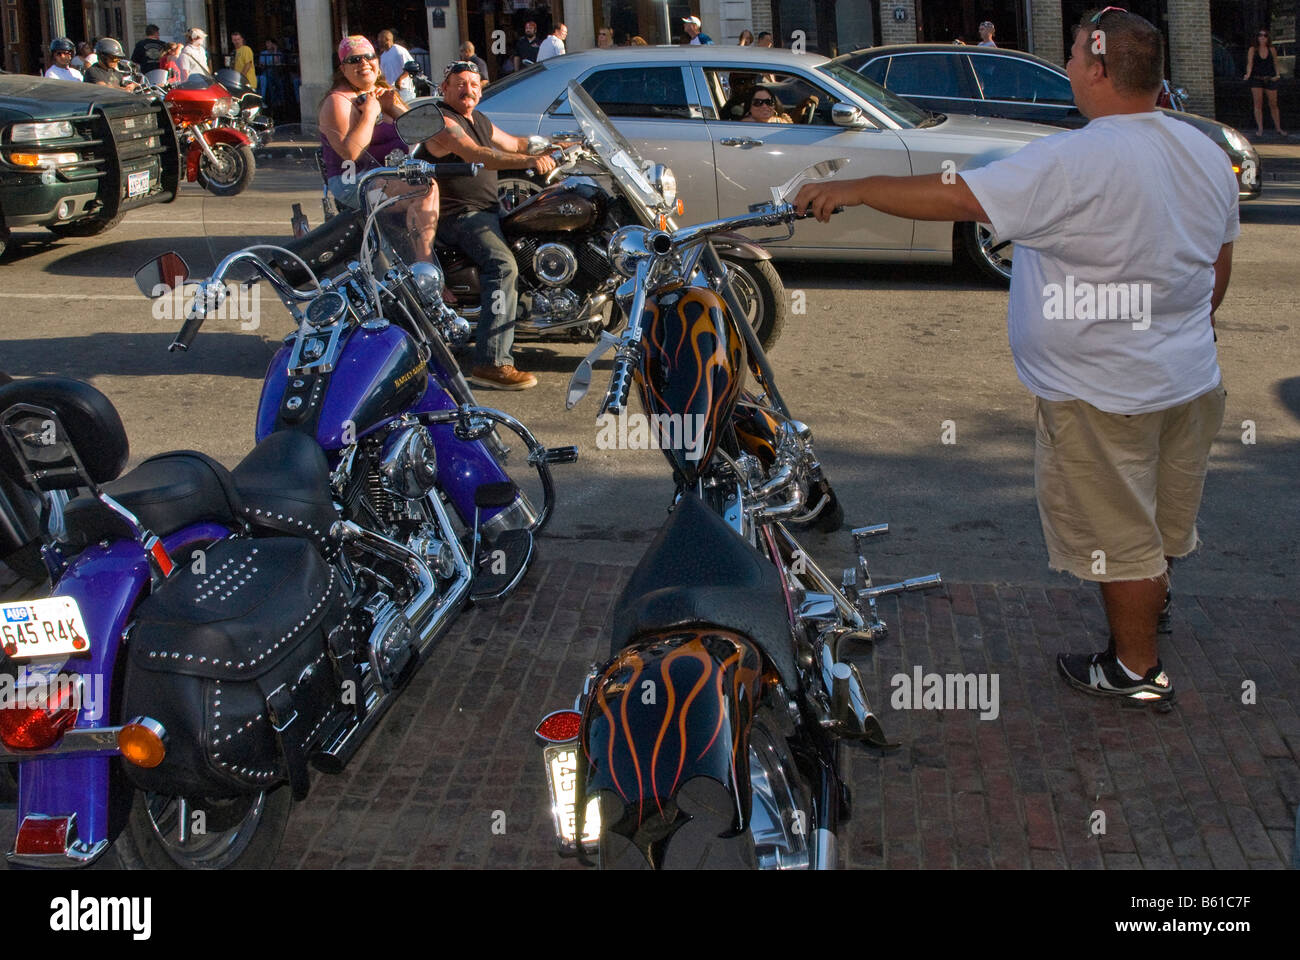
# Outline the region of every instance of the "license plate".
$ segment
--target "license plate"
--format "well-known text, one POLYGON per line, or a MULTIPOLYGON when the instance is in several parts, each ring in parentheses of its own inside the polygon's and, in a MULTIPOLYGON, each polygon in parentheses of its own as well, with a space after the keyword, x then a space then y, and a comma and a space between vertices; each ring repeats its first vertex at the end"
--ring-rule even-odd
MULTIPOLYGON (((561 744, 545 747, 543 752, 557 836, 562 846, 571 851, 577 852, 576 825, 577 762, 577 745, 561 744)), ((598 798, 592 797, 588 802, 582 842, 584 847, 594 848, 597 844, 600 830, 598 798)))
POLYGON ((88 633, 76 601, 69 597, 52 597, 38 600, 0 604, 0 647, 11 660, 20 661, 88 653, 90 649, 88 633))
POLYGON ((128 198, 132 198, 148 194, 150 187, 150 171, 146 170, 128 174, 128 198))

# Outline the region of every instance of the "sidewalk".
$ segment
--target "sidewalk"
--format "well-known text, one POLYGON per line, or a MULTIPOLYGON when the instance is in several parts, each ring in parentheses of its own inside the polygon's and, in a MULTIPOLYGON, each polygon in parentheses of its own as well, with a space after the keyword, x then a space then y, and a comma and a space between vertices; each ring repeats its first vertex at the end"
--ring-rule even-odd
MULTIPOLYGON (((1176 597, 1173 638, 1162 643, 1162 657, 1178 688, 1178 705, 1168 715, 1132 709, 1075 692, 1058 677, 1054 663, 1059 650, 1086 651, 1105 646, 1104 619, 1094 587, 1046 591, 991 584, 951 584, 945 593, 888 598, 883 610, 892 632, 874 649, 852 651, 887 734, 902 747, 887 755, 848 745, 844 755, 855 808, 841 839, 842 864, 854 868, 1283 868, 1290 864, 1300 783, 1300 602, 1176 597), (997 719, 980 720, 976 711, 896 710, 891 706, 892 676, 922 672, 997 674, 1000 692, 997 719), (1254 682, 1256 703, 1243 704, 1243 682, 1254 682)), ((311 796, 295 809, 277 864, 284 868, 576 868, 554 855, 541 754, 531 731, 545 713, 571 704, 589 662, 608 657, 608 620, 629 568, 548 558, 544 555, 518 592, 502 604, 476 608, 460 619, 343 776, 315 776, 311 796)), ((13 812, 0 809, 0 833, 12 837, 13 812)))
POLYGON ((1264 182, 1300 182, 1300 141, 1291 138, 1286 141, 1280 141, 1267 136, 1259 141, 1250 139, 1260 157, 1264 182))

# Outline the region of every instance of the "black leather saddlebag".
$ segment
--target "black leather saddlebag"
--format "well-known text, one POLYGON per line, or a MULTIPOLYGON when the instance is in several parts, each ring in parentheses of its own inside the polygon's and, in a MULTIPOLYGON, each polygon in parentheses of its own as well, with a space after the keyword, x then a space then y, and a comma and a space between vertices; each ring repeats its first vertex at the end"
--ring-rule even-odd
POLYGON ((350 628, 344 624, 345 591, 339 576, 307 539, 277 537, 220 541, 206 551, 204 572, 195 574, 193 564, 178 568, 162 587, 140 605, 129 639, 129 658, 121 716, 126 720, 143 715, 161 722, 167 733, 165 760, 153 770, 123 764, 134 785, 151 792, 190 797, 231 797, 291 783, 296 799, 306 795, 308 757, 353 716, 355 707, 344 703, 343 678, 353 676, 350 628))

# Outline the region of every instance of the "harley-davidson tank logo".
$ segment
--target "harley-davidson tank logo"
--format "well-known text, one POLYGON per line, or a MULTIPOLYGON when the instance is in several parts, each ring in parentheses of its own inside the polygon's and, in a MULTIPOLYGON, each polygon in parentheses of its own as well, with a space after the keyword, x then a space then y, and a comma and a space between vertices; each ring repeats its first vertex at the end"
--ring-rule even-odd
POLYGON ((396 379, 393 383, 394 389, 399 389, 404 385, 422 373, 426 368, 426 363, 422 360, 418 365, 396 379))
POLYGON ((578 207, 574 203, 564 202, 559 209, 561 214, 565 216, 574 216, 580 212, 578 207))

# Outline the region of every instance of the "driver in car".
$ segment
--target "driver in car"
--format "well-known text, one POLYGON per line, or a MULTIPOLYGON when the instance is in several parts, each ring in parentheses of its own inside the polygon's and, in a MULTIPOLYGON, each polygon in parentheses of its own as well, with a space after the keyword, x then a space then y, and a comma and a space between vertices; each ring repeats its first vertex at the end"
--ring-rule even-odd
POLYGON ((439 242, 459 248, 479 266, 481 279, 481 306, 470 382, 478 386, 506 390, 524 390, 537 385, 536 376, 516 369, 511 355, 517 306, 517 265, 500 229, 496 171, 502 169, 535 169, 544 176, 555 168, 557 162, 547 154, 528 156, 528 140, 502 132, 483 114, 475 110, 481 98, 482 80, 476 63, 459 60, 449 66, 441 86, 446 129, 423 144, 435 160, 453 157, 465 162, 484 164, 484 171, 475 176, 438 176, 441 199, 437 236, 439 242))

